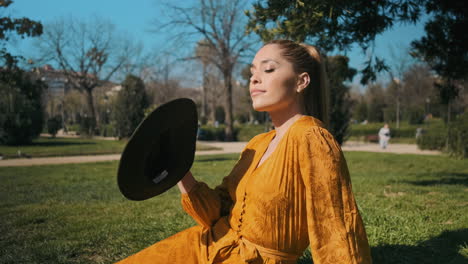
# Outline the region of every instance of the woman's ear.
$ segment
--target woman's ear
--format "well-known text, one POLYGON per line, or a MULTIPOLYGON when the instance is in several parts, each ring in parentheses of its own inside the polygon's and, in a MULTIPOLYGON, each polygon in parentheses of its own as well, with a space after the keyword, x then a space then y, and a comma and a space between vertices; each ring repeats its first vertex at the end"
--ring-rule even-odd
POLYGON ((309 85, 310 81, 310 77, 308 73, 306 72, 300 73, 297 79, 297 85, 296 92, 300 93, 309 85))

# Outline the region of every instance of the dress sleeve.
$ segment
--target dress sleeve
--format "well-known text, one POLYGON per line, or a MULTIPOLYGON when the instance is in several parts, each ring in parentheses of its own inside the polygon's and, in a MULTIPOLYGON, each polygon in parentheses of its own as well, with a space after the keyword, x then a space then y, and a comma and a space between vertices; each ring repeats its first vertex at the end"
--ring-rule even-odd
POLYGON ((351 188, 350 178, 346 162, 340 147, 334 138, 326 129, 319 127, 313 127, 305 132, 300 145, 301 151, 300 159, 301 175, 305 186, 306 196, 307 218, 308 232, 314 264, 337 263, 371 263, 370 251, 363 223, 358 210, 351 188))
POLYGON ((224 177, 222 183, 213 189, 209 187, 206 183, 198 182, 193 187, 188 193, 182 194, 181 201, 183 209, 199 224, 204 227, 209 227, 216 223, 219 218, 223 216, 228 215, 233 204, 233 199, 229 191, 230 190, 234 190, 237 185, 240 178, 247 169, 252 153, 250 149, 258 140, 259 136, 252 139, 243 150, 238 161, 228 176, 224 177))
POLYGON ((200 225, 207 228, 211 226, 222 216, 227 214, 232 204, 232 200, 227 189, 227 184, 229 180, 228 176, 223 179, 222 184, 213 189, 203 182, 197 182, 189 192, 182 194, 181 199, 182 206, 185 212, 186 212, 200 225))

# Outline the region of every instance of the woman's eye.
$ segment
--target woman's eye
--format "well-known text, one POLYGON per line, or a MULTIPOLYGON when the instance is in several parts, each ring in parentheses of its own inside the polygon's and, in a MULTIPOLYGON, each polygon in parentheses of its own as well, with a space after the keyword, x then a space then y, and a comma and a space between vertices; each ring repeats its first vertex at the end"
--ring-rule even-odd
POLYGON ((274 71, 274 69, 266 69, 265 71, 266 73, 270 73, 274 71))

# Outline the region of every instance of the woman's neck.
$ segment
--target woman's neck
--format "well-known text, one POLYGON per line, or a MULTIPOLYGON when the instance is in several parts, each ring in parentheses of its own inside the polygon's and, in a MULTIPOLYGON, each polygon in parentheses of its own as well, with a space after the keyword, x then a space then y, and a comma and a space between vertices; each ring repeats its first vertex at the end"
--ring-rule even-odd
POLYGON ((272 123, 275 128, 276 132, 276 134, 275 138, 280 139, 292 124, 297 120, 303 116, 305 115, 299 111, 295 109, 291 109, 290 111, 286 110, 279 111, 275 112, 269 112, 272 123))

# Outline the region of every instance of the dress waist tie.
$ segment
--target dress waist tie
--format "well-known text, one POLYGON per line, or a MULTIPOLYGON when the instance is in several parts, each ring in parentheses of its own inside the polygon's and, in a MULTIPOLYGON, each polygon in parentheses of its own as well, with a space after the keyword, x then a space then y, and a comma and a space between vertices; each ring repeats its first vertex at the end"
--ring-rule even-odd
POLYGON ((273 249, 263 247, 248 240, 242 237, 238 239, 239 243, 240 254, 246 263, 253 261, 260 256, 280 261, 296 261, 299 256, 294 254, 288 253, 273 249))

